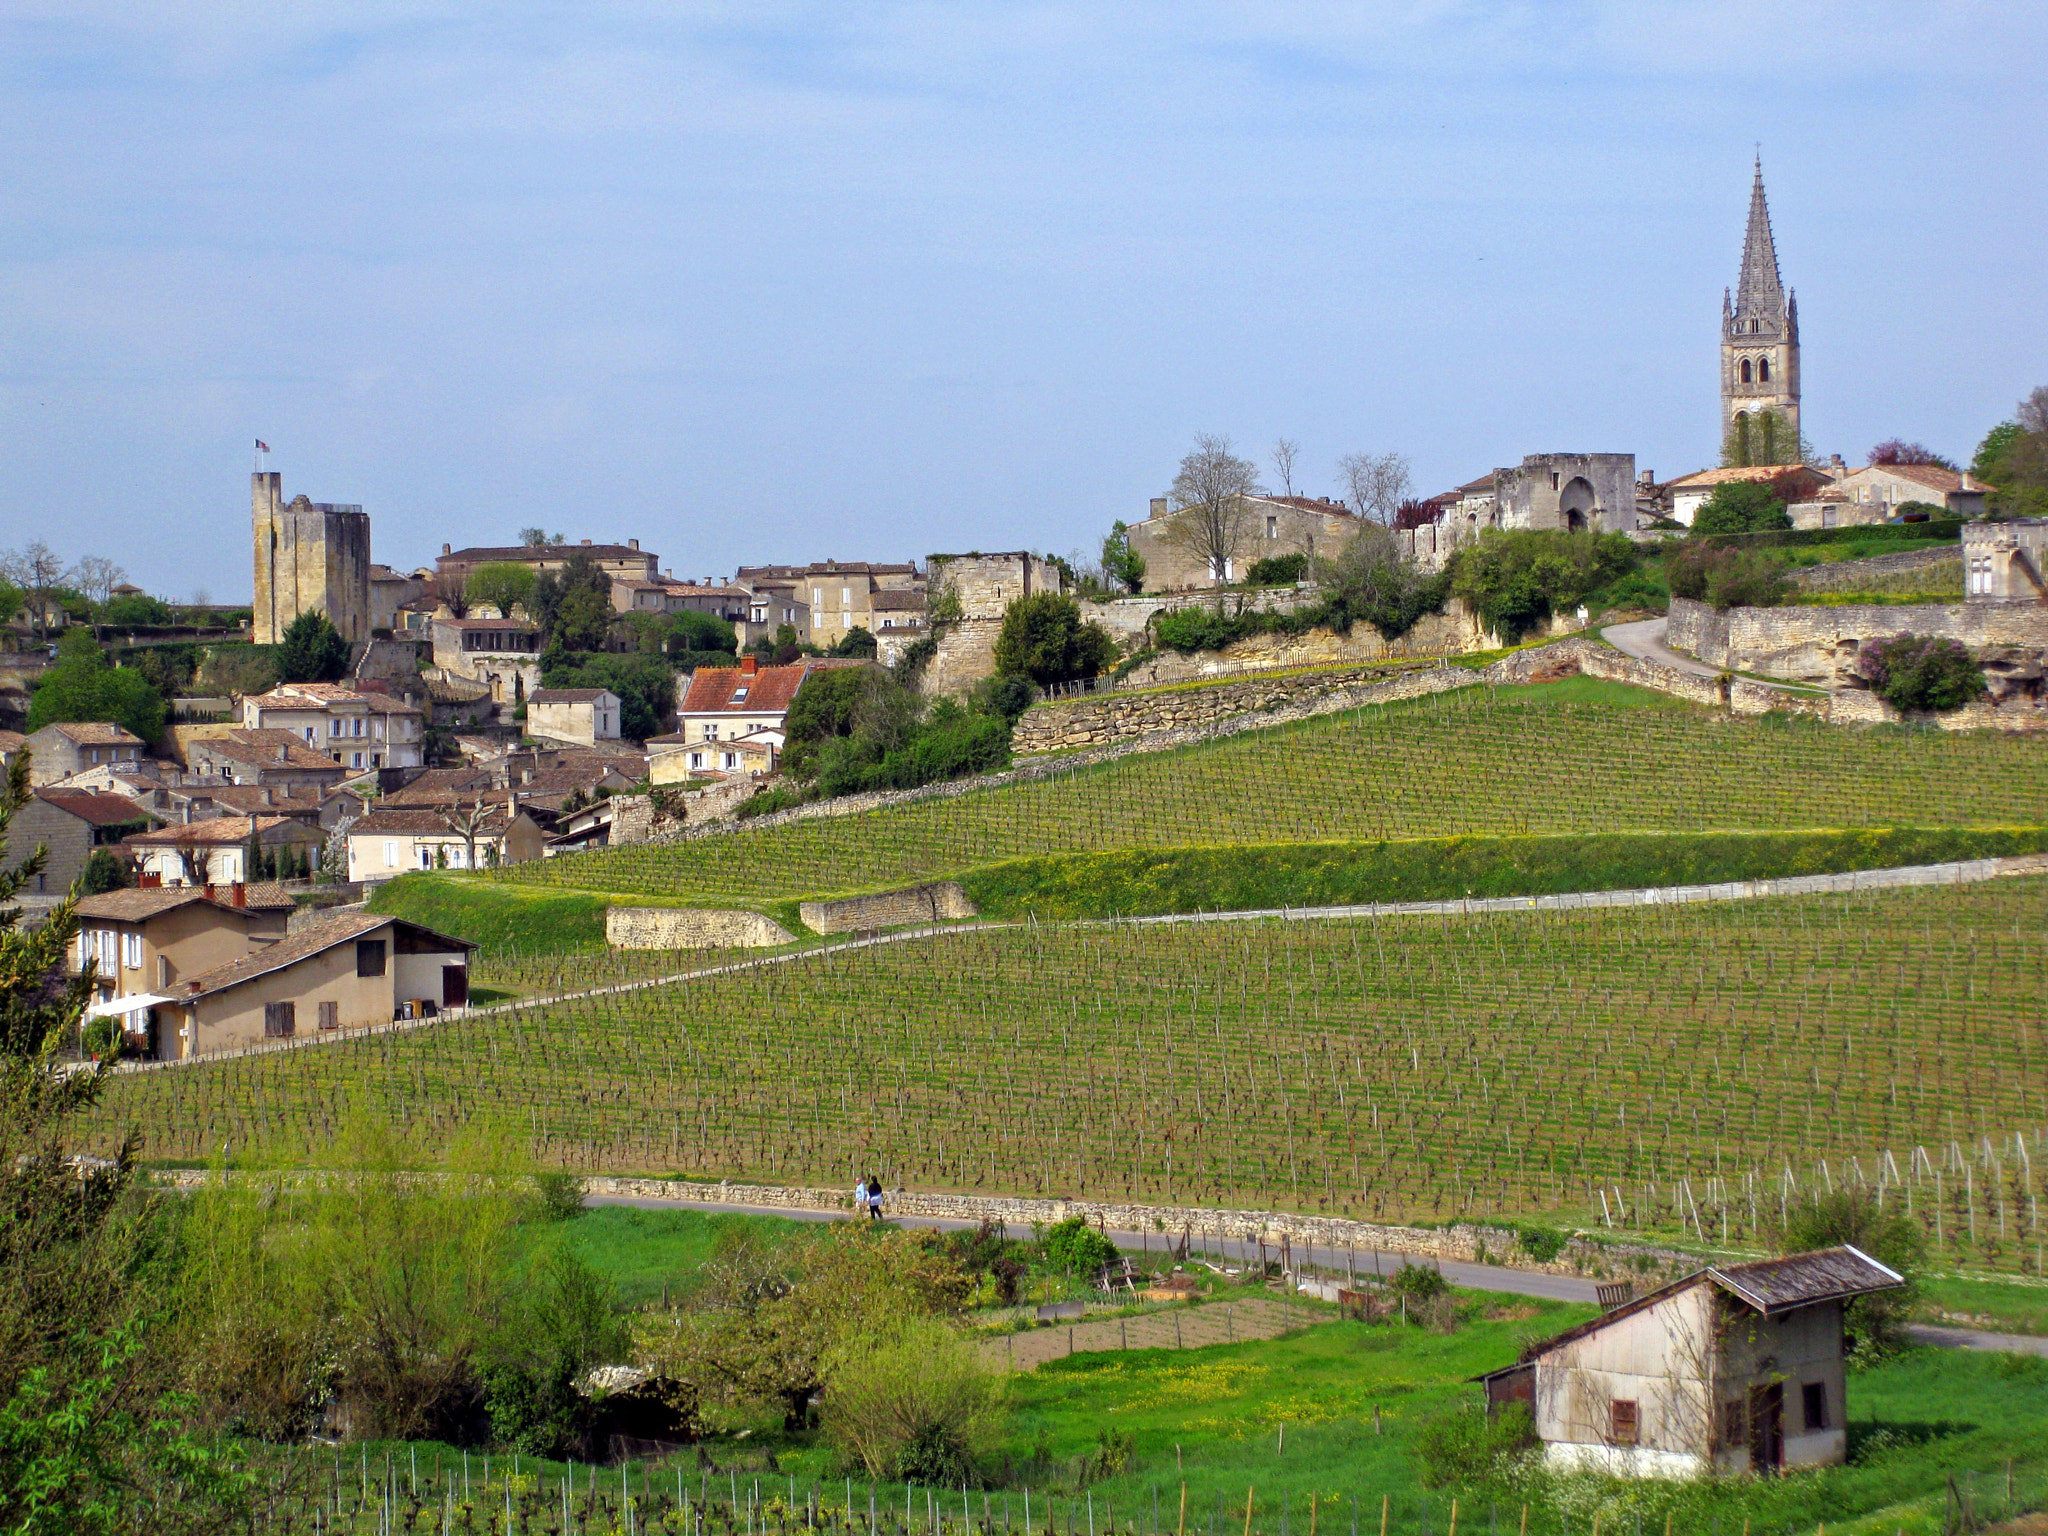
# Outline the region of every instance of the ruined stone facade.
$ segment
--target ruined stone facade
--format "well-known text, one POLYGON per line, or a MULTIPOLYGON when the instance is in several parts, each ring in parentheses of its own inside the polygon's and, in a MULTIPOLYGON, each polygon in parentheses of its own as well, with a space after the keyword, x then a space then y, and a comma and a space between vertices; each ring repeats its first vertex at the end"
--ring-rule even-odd
POLYGON ((372 621, 370 523, 360 506, 311 502, 303 494, 283 504, 280 473, 268 471, 252 474, 252 536, 254 571, 254 642, 263 645, 277 644, 290 624, 306 611, 323 612, 343 638, 352 643, 369 639, 372 621))
POLYGON ((1166 498, 1154 498, 1147 518, 1128 527, 1130 548, 1146 561, 1145 591, 1166 592, 1204 588, 1245 580, 1250 567, 1261 559, 1302 554, 1311 562, 1334 557, 1359 533, 1360 521, 1344 504, 1326 499, 1272 495, 1242 497, 1234 523, 1232 551, 1218 571, 1207 563, 1210 552, 1189 548, 1184 525, 1202 514, 1186 509, 1170 509, 1166 498))
POLYGON ((1614 532, 1629 532, 1635 528, 1636 484, 1634 455, 1609 453, 1548 453, 1528 455, 1518 467, 1495 470, 1496 526, 1509 529, 1614 532))
POLYGON ((1739 284, 1732 293, 1724 292, 1721 356, 1721 438, 1735 462, 1746 464, 1792 464, 1800 461, 1800 367, 1796 297, 1782 286, 1759 161, 1756 165, 1739 284))
POLYGON ((1973 522, 1962 529, 1966 601, 1972 604, 2048 604, 2048 519, 2017 519, 1998 523, 1973 522))
POLYGON ((1065 590, 1061 569, 1026 551, 993 554, 931 555, 926 566, 931 615, 938 647, 922 673, 921 688, 928 696, 963 693, 994 672, 993 649, 1007 606, 1020 598, 1065 590))
POLYGON ((1904 633, 1953 639, 1975 651, 2015 649, 2030 652, 2048 651, 2048 603, 1965 602, 1960 604, 1805 606, 1715 609, 1696 600, 1672 600, 1666 642, 1712 666, 1834 687, 1853 686, 1855 660, 1864 640, 1904 633))

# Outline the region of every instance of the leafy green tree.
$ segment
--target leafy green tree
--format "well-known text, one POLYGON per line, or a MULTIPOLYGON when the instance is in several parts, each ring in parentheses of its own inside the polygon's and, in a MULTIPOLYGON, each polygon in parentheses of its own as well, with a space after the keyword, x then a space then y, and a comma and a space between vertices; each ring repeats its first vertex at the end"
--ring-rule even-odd
POLYGON ((1627 572, 1635 563, 1636 550, 1626 535, 1538 530, 1495 530, 1456 552, 1450 569, 1451 590, 1509 641, 1544 622, 1558 609, 1570 607, 1627 572))
POLYGON ((1989 686, 1979 663, 1959 641, 1943 638, 1902 634, 1863 641, 1855 669, 1877 695, 1902 712, 1949 712, 1986 695, 1989 686))
POLYGON ((999 1446, 1004 1425, 1005 1380, 986 1364, 971 1341, 940 1319, 916 1316, 883 1322, 878 1331, 849 1338, 828 1353, 823 1373, 829 1385, 822 1419, 826 1437, 870 1476, 955 1488, 981 1481, 983 1465, 999 1446))
POLYGON ((1039 593, 1009 603, 993 650, 998 674, 1026 676, 1041 687, 1098 675, 1114 658, 1115 643, 1101 625, 1083 620, 1077 602, 1057 593, 1039 593))
POLYGON ((87 860, 80 878, 80 891, 82 895, 91 896, 125 888, 131 883, 127 866, 110 848, 99 848, 94 850, 87 860))
POLYGON ((27 600, 27 595, 21 587, 5 577, 0 575, 0 623, 11 622, 22 610, 27 600))
POLYGON ((575 549, 559 570, 542 573, 535 581, 528 609, 550 643, 570 652, 595 651, 603 648, 613 619, 610 578, 585 549, 575 549))
POLYGON ((1905 1277, 1903 1288, 1852 1299, 1845 1308, 1844 1320, 1852 1357, 1865 1365, 1899 1352, 1907 1343, 1905 1329, 1920 1295, 1919 1278, 1926 1259, 1926 1234, 1897 1204, 1885 1208, 1866 1190, 1846 1186, 1791 1207, 1769 1235, 1775 1252, 1791 1254, 1845 1245, 1853 1246, 1905 1277))
POLYGON ((2035 389, 2019 405, 2015 419, 1993 427, 1978 448, 1971 468, 1977 477, 1996 488, 1992 501, 1994 512, 2005 517, 2048 516, 2048 384, 2035 389))
POLYGON ((1696 512, 1692 527, 1693 534, 1735 534, 1787 529, 1792 526, 1784 501, 1770 483, 1730 480, 1718 485, 1696 512))
POLYGON ((667 649, 675 653, 719 651, 736 654, 738 649, 737 635, 731 622, 717 616, 692 610, 682 610, 671 617, 671 639, 667 649))
POLYGON ((1146 563, 1142 555, 1131 548, 1127 524, 1119 520, 1114 523, 1110 533, 1104 540, 1101 553, 1101 563, 1104 575, 1111 581, 1119 585, 1128 593, 1135 594, 1142 591, 1146 570, 1146 563))
POLYGON ((1326 592, 1324 619, 1345 633, 1360 619, 1371 624, 1387 640, 1406 634, 1423 615, 1440 610, 1449 594, 1450 582, 1446 574, 1428 575, 1403 554, 1396 540, 1383 529, 1368 523, 1332 561, 1323 562, 1320 573, 1326 592))
POLYGON ((1045 1264, 1063 1274, 1093 1278, 1104 1266, 1115 1262, 1118 1256, 1115 1246, 1082 1217, 1075 1216, 1054 1224, 1046 1230, 1040 1245, 1045 1264))
POLYGON ((285 683, 336 682, 348 672, 350 647, 325 614, 315 609, 301 614, 288 626, 274 652, 280 681, 285 683))
POLYGON ((621 698, 620 730, 623 737, 642 741, 661 732, 664 720, 675 710, 676 675, 664 659, 643 654, 618 654, 598 652, 573 659, 554 652, 544 662, 543 683, 544 687, 607 688, 621 698))
POLYGON ((138 668, 112 668, 87 628, 68 628, 59 639, 60 660, 43 675, 32 698, 28 724, 31 733, 55 722, 99 721, 119 724, 152 746, 162 736, 167 712, 162 696, 138 668))
POLYGON ((875 636, 863 626, 855 625, 831 647, 829 654, 836 658, 874 659, 878 651, 878 646, 875 636))
MULTIPOLYGON (((0 873, 0 1235, 0 1529, 24 1533, 202 1532, 228 1528, 246 1507, 249 1484, 230 1464, 230 1449, 204 1447, 186 1431, 183 1402, 171 1390, 171 1364, 163 1348, 162 1263, 157 1212, 131 1188, 139 1144, 131 1138, 106 1163, 77 1166, 68 1134, 75 1119, 98 1103, 113 1069, 111 1052, 83 1071, 69 1071, 54 1058, 60 1044, 74 1037, 94 982, 90 972, 66 978, 67 951, 77 927, 69 900, 31 932, 18 927, 18 910, 4 905, 44 867, 41 851, 0 873)), ((15 811, 29 798, 29 754, 20 754, 0 790, 0 847, 15 811)))
POLYGON ((112 599, 100 606, 97 621, 104 625, 118 627, 162 626, 174 623, 175 617, 170 607, 159 599, 145 594, 128 594, 112 599))
POLYGON ((528 565, 508 561, 481 563, 469 573, 463 588, 464 601, 468 607, 489 606, 508 618, 513 605, 529 607, 537 577, 528 565))

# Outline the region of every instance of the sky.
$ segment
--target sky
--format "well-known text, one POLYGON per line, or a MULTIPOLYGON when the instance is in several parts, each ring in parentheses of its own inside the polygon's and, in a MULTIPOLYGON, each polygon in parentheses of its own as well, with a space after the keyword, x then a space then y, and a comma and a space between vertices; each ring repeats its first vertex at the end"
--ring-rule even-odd
POLYGON ((1113 519, 1140 519, 1198 433, 1224 433, 1255 459, 1283 434, 1302 443, 1298 492, 1335 495, 1340 454, 1401 451, 1425 495, 1540 451, 1623 451, 1666 479, 1714 461, 1720 295, 1736 279, 1753 157, 1761 149, 1784 276, 1800 298, 1806 435, 1850 460, 1897 434, 1960 458, 2048 372, 2046 6, 1801 0, 1383 0, 1379 3, 526 3, 0 0, 0 541, 46 539, 63 557, 104 554, 163 596, 247 600, 251 448, 265 439, 286 493, 365 507, 377 560, 403 568, 537 524, 574 538, 639 539, 679 576, 727 575, 740 563, 919 559, 934 551, 1094 549, 1113 519))

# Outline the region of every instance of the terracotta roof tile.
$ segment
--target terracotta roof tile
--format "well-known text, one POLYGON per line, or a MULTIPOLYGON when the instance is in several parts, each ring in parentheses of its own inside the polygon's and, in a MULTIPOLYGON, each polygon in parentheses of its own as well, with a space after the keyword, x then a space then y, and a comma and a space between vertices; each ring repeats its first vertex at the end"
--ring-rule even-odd
POLYGON ((610 690, 591 688, 540 688, 528 695, 528 703, 580 703, 595 702, 610 690))
POLYGON ((84 745, 143 745, 141 739, 117 724, 105 722, 60 722, 47 727, 77 744, 84 745))
POLYGON ((95 826, 106 827, 155 821, 160 819, 143 807, 123 796, 102 791, 47 789, 35 791, 35 797, 95 826))
POLYGON ((697 668, 678 713, 785 712, 799 690, 812 665, 807 661, 761 668, 749 677, 741 668, 697 668), (735 698, 741 688, 747 689, 744 699, 735 698))
POLYGON ((470 941, 455 939, 385 915, 358 912, 324 919, 247 956, 189 978, 178 984, 171 994, 184 1001, 214 993, 286 967, 337 946, 364 937, 385 926, 406 927, 447 943, 450 948, 470 951, 479 947, 470 941))
POLYGON ((235 816, 221 817, 135 834, 123 841, 130 846, 237 846, 247 842, 252 833, 260 837, 282 828, 298 833, 309 831, 293 818, 281 816, 235 816))

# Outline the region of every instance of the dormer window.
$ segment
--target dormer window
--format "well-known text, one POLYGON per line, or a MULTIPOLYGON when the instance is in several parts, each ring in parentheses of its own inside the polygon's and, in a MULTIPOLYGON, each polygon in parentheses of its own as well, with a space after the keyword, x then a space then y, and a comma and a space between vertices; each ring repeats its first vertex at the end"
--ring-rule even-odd
POLYGON ((732 696, 731 703, 736 705, 744 701, 748 696, 749 688, 744 685, 736 689, 732 696))

